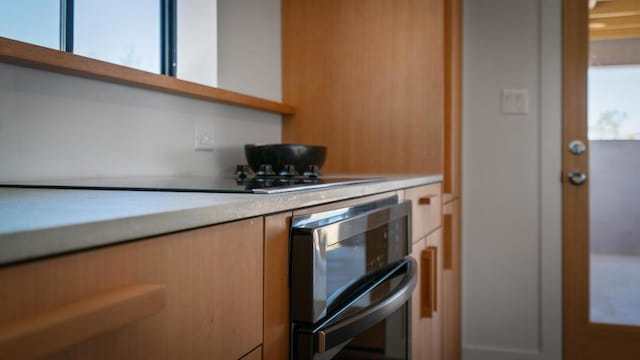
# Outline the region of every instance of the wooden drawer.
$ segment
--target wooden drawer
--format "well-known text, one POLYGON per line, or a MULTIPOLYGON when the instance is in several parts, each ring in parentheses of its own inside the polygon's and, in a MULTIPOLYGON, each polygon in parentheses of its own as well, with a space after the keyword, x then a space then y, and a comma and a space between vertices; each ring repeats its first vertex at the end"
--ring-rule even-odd
POLYGON ((263 277, 263 218, 256 218, 158 237, 0 269, 0 358, 34 358, 49 355, 56 359, 238 359, 262 343, 263 277))
POLYGON ((412 200, 412 233, 413 241, 415 242, 432 232, 441 226, 441 215, 442 201, 441 184, 437 183, 408 189, 405 190, 405 200, 412 200))

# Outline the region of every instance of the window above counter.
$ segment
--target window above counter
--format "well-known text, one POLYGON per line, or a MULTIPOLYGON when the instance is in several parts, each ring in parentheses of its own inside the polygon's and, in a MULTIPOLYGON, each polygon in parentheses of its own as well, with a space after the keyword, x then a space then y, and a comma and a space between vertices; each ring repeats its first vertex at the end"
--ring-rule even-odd
MULTIPOLYGON (((24 3, 9 1, 0 7, 9 7, 3 14, 19 21, 0 21, 0 58, 0 62, 10 63, 171 93, 216 102, 220 102, 282 114, 294 114, 294 108, 280 102, 279 47, 279 18, 263 16, 265 22, 273 23, 269 35, 274 41, 263 41, 263 52, 257 53, 252 61, 235 61, 244 65, 244 69, 229 68, 221 73, 225 80, 219 84, 218 53, 220 46, 217 35, 219 6, 231 6, 222 1, 194 0, 177 7, 176 0, 147 0, 134 2, 137 7, 121 4, 118 11, 105 11, 89 6, 82 0, 49 0, 46 9, 30 9, 24 3), (247 85, 239 83, 235 80, 239 75, 247 85), (216 86, 234 90, 226 90, 216 86)), ((232 19, 236 23, 249 23, 252 7, 245 7, 240 15, 232 19)), ((247 32, 265 32, 261 25, 246 25, 247 32)), ((234 53, 223 57, 227 64, 242 55, 234 53)), ((251 46, 251 44, 231 44, 230 52, 241 46, 251 46)), ((231 37, 231 31, 227 35, 223 40, 231 37)))

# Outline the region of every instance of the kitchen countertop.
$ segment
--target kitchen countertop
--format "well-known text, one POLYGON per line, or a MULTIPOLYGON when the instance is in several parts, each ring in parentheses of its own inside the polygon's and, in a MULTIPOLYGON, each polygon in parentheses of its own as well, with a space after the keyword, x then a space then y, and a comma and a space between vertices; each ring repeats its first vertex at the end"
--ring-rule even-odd
POLYGON ((383 181, 351 185, 315 190, 307 190, 268 195, 139 191, 74 190, 0 188, 0 265, 22 261, 189 229, 294 209, 443 181, 441 175, 426 176, 406 176, 388 177, 383 181))

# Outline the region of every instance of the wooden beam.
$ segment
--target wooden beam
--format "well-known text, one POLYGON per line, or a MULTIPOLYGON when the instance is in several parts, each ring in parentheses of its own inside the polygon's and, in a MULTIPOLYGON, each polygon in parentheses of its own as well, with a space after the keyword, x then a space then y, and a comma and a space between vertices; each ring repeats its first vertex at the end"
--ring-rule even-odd
POLYGON ((614 29, 631 28, 640 27, 640 15, 634 15, 632 16, 612 17, 608 18, 596 19, 591 19, 589 23, 590 28, 594 30, 607 30, 614 29))
POLYGON ((589 11, 589 19, 596 19, 612 17, 640 15, 640 2, 636 0, 614 0, 616 1, 604 2, 599 2, 595 8, 589 11))
POLYGON ((614 29, 610 30, 604 29, 590 30, 589 35, 589 40, 600 40, 615 39, 636 38, 640 38, 640 27, 635 28, 619 29, 614 29))

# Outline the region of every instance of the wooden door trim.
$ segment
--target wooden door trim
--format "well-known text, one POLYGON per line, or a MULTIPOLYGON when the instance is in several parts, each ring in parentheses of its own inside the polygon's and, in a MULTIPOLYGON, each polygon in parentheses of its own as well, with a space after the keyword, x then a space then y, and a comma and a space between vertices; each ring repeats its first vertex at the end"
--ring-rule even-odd
POLYGON ((565 359, 595 359, 605 355, 632 356, 640 356, 640 351, 633 339, 640 339, 640 328, 629 326, 590 323, 589 312, 589 227, 584 225, 589 223, 589 186, 574 186, 566 180, 566 172, 577 169, 588 173, 588 156, 576 156, 567 151, 569 142, 578 139, 588 143, 587 135, 588 47, 589 40, 588 25, 588 3, 583 0, 563 0, 562 30, 563 50, 562 71, 563 87, 562 91, 563 111, 563 157, 562 213, 563 237, 563 350, 565 359))
POLYGON ((585 170, 588 163, 585 156, 577 157, 564 150, 569 142, 575 139, 586 140, 586 130, 584 122, 586 116, 588 53, 588 5, 586 1, 576 0, 563 0, 563 22, 562 26, 563 48, 562 70, 563 82, 562 92, 563 102, 563 142, 562 146, 563 176, 563 210, 563 339, 564 357, 570 359, 576 355, 584 336, 583 331, 588 323, 588 284, 589 274, 583 271, 588 268, 588 227, 583 226, 588 218, 588 186, 573 186, 564 179, 565 174, 571 169, 580 168, 585 170))

